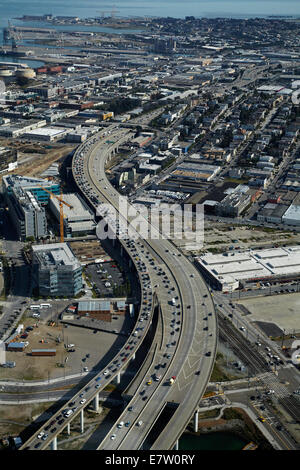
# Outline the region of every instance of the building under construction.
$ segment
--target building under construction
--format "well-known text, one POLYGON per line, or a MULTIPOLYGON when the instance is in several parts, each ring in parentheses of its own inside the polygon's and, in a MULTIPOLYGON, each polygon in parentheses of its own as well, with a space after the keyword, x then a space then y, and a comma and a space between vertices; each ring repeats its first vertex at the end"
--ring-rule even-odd
MULTIPOLYGON (((80 236, 94 233, 96 228, 96 224, 93 213, 81 197, 77 194, 62 194, 63 201, 69 204, 64 206, 63 213, 63 218, 64 232, 67 237, 80 236)), ((55 198, 50 198, 49 208, 59 223, 60 221, 60 199, 53 197, 55 198)))

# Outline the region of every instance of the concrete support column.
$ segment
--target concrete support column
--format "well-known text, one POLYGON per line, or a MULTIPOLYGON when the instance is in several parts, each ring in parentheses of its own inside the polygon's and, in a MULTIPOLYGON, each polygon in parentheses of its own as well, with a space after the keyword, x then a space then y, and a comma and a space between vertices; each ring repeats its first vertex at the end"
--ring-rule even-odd
POLYGON ((57 450, 57 437, 53 437, 55 438, 51 441, 51 450, 57 450))
POLYGON ((198 432, 198 411, 196 411, 194 415, 194 432, 198 432))
POLYGON ((67 434, 70 435, 70 421, 67 425, 67 434))
POLYGON ((97 413, 99 410, 99 393, 97 393, 94 399, 94 409, 97 413))
POLYGON ((177 440, 175 444, 174 450, 179 450, 179 440, 177 440))
POLYGON ((80 412, 80 429, 81 433, 84 433, 84 410, 83 408, 80 412))
POLYGON ((117 381, 117 384, 120 384, 120 372, 119 372, 116 377, 117 381))
POLYGON ((132 357, 132 361, 135 360, 135 352, 132 357))

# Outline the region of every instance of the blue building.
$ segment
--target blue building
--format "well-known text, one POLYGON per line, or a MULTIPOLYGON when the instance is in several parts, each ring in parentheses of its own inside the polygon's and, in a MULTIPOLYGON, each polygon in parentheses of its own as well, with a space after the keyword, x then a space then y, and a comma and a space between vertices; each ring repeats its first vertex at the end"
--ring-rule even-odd
POLYGON ((43 190, 40 186, 53 193, 59 195, 60 193, 60 187, 59 183, 54 182, 39 178, 28 177, 16 175, 8 175, 3 177, 2 182, 2 186, 4 197, 11 196, 13 189, 20 188, 24 191, 28 191, 32 193, 39 204, 43 205, 47 205, 50 197, 50 194, 43 190))

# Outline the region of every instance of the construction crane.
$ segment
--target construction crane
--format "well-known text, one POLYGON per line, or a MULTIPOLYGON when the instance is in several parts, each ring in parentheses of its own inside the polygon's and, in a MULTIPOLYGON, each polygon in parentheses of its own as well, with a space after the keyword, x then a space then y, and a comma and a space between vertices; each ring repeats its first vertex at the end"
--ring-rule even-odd
POLYGON ((105 13, 109 13, 112 19, 113 18, 114 18, 119 11, 120 10, 117 10, 115 5, 114 4, 111 10, 101 11, 97 11, 100 13, 101 13, 102 18, 106 17, 105 16, 105 13))
POLYGON ((63 204, 64 204, 70 208, 71 208, 72 210, 73 206, 63 200, 62 197, 63 195, 61 190, 60 196, 57 195, 46 189, 40 185, 38 185, 41 189, 48 193, 49 193, 51 198, 54 197, 57 199, 58 199, 60 208, 60 242, 63 243, 64 241, 64 223, 63 218, 64 220, 63 208, 63 204))

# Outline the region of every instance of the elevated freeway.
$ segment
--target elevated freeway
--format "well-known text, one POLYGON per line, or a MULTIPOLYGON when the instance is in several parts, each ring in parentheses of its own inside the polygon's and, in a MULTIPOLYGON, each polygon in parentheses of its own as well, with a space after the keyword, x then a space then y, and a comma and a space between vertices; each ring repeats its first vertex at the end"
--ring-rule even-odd
MULTIPOLYGON (((151 385, 145 385, 145 376, 129 407, 131 411, 125 411, 119 419, 131 424, 125 429, 120 430, 118 438, 111 440, 109 435, 101 444, 99 448, 115 448, 130 449, 139 448, 166 403, 177 403, 178 407, 165 430, 155 444, 155 448, 167 449, 172 447, 188 423, 205 389, 211 373, 216 350, 217 327, 213 303, 202 277, 194 267, 169 240, 161 238, 156 227, 151 226, 151 238, 145 239, 140 236, 134 241, 124 239, 126 249, 139 256, 148 250, 149 255, 145 264, 161 307, 164 320, 164 330, 163 341, 148 372, 148 381, 159 370, 162 378, 157 382, 153 380, 151 385), (172 322, 176 317, 176 313, 180 323, 180 328, 172 329, 172 322), (166 383, 170 376, 176 376, 176 383, 171 387, 166 383), (163 284, 158 267, 165 272, 163 284), (176 307, 171 305, 171 298, 176 298, 176 307), (135 426, 139 421, 145 423, 144 427, 135 426), (164 360, 170 355, 169 361, 164 360), (168 425, 172 432, 168 432, 168 425)), ((118 192, 110 185, 105 173, 105 164, 114 151, 114 146, 130 138, 130 132, 121 129, 110 135, 110 139, 115 143, 111 146, 101 142, 95 144, 84 161, 80 175, 89 186, 97 203, 106 202, 114 207, 119 216, 119 228, 122 233, 130 217, 123 221, 124 215, 119 212, 120 201, 118 192)))
POLYGON ((210 378, 215 357, 217 341, 217 322, 212 299, 203 278, 196 269, 169 240, 160 238, 156 227, 151 227, 151 233, 157 232, 158 237, 146 239, 134 230, 133 237, 128 239, 123 237, 126 223, 132 220, 119 212, 119 194, 108 181, 105 172, 105 165, 121 144, 131 139, 132 133, 127 129, 120 129, 115 125, 94 136, 77 149, 73 159, 73 176, 78 187, 89 203, 97 210, 98 206, 105 203, 114 208, 119 217, 117 223, 114 218, 108 219, 108 225, 117 232, 118 240, 112 240, 113 244, 119 243, 120 248, 137 270, 141 288, 141 308, 137 319, 135 331, 115 358, 104 370, 97 374, 64 406, 65 410, 71 409, 72 413, 68 417, 61 408, 41 429, 49 428, 51 432, 43 441, 38 439, 39 430, 20 448, 45 449, 51 444, 55 450, 57 436, 79 413, 83 424, 84 408, 94 400, 96 408, 99 392, 114 378, 120 378, 120 370, 127 366, 127 361, 134 360, 135 354, 151 328, 154 302, 153 297, 154 292, 159 306, 162 320, 159 343, 146 374, 136 376, 139 386, 119 419, 126 420, 128 426, 119 428, 116 423, 106 438, 99 444, 98 449, 138 449, 143 447, 144 442, 165 406, 172 403, 175 411, 170 419, 151 445, 151 449, 172 449, 196 410, 210 378), (169 385, 169 376, 177 376, 174 385, 169 385), (158 380, 154 380, 154 373, 160 376, 158 380), (141 421, 143 426, 137 426, 141 421))

